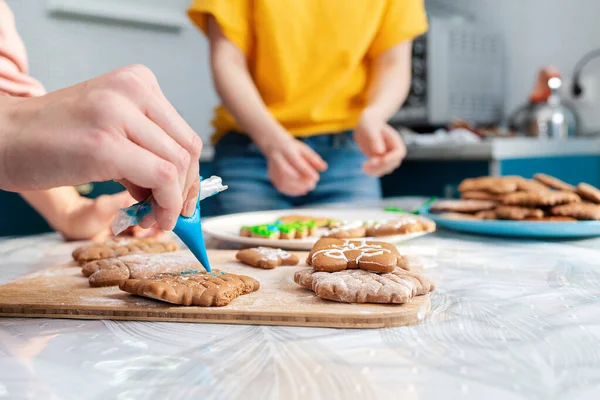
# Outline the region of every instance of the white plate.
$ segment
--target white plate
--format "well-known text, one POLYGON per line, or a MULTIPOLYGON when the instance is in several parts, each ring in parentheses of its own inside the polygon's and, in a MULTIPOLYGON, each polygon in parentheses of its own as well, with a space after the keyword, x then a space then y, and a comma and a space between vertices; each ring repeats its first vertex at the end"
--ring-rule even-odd
MULTIPOLYGON (((285 215, 304 215, 343 220, 367 220, 382 221, 396 218, 401 214, 374 209, 336 209, 317 208, 313 209, 293 210, 280 210, 234 214, 210 218, 202 221, 203 231, 215 238, 230 242, 254 246, 276 246, 283 249, 300 250, 310 250, 320 237, 308 237, 304 239, 286 240, 278 240, 244 237, 239 235, 241 227, 270 223, 274 223, 277 219, 285 215)), ((378 237, 375 240, 397 243, 413 239, 427 234, 427 232, 378 237)))

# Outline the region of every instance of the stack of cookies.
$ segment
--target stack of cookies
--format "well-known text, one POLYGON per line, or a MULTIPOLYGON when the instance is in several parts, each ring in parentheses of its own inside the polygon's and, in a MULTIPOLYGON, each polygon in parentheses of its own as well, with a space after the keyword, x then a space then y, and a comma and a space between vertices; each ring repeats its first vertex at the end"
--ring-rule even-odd
POLYGON ((315 245, 309 254, 306 262, 313 268, 298 270, 294 276, 294 281, 301 286, 314 291, 316 295, 322 298, 339 302, 356 303, 379 303, 400 304, 410 302, 415 296, 424 295, 434 290, 435 286, 430 280, 423 276, 410 272, 407 261, 399 252, 396 247, 388 243, 363 240, 348 240, 332 238, 322 238, 315 245))
POLYGON ((189 250, 177 251, 178 246, 175 242, 150 238, 112 238, 102 243, 95 243, 77 248, 72 254, 75 261, 82 266, 82 274, 88 278, 90 287, 118 286, 125 292, 174 304, 190 306, 214 307, 226 305, 239 296, 251 293, 259 289, 260 283, 251 277, 218 271, 207 272, 189 250))
POLYGON ((542 174, 536 174, 533 179, 527 179, 519 176, 470 178, 463 181, 458 188, 461 194, 461 200, 445 200, 436 202, 431 208, 431 212, 443 212, 445 217, 457 219, 546 221, 555 222, 565 222, 581 220, 600 220, 600 190, 586 183, 581 183, 576 187, 548 175, 542 174))

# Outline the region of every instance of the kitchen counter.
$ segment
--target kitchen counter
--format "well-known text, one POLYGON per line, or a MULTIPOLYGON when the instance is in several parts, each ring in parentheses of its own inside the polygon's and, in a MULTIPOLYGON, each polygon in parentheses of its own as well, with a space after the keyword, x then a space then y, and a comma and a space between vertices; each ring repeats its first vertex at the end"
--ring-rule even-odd
MULTIPOLYGON (((415 326, 376 330, 362 330, 172 323, 0 318, 0 398, 71 399, 201 398, 206 399, 369 399, 373 398, 408 399, 542 399, 559 398, 598 399, 600 389, 600 238, 566 242, 514 240, 472 236, 443 231, 401 245, 403 250, 420 260, 439 288, 432 294, 432 311, 423 323, 415 326)), ((67 259, 78 243, 63 243, 56 234, 49 234, 0 241, 0 284, 67 259)), ((222 247, 222 243, 211 241, 212 247, 222 247)), ((387 203, 407 206, 400 200, 387 203)))
MULTIPOLYGON (((567 140, 542 140, 535 138, 526 138, 493 138, 476 143, 460 144, 442 144, 429 146, 419 145, 412 145, 408 147, 407 160, 499 160, 509 158, 517 158, 582 155, 600 155, 600 138, 596 137, 584 138, 575 138, 567 140)), ((212 162, 214 155, 214 150, 209 144, 202 149, 201 162, 212 162)))
POLYGON ((476 143, 460 144, 444 144, 428 146, 420 145, 408 146, 407 160, 485 160, 489 161, 522 158, 535 158, 539 157, 600 155, 600 138, 575 138, 567 140, 543 140, 535 138, 493 138, 476 143))

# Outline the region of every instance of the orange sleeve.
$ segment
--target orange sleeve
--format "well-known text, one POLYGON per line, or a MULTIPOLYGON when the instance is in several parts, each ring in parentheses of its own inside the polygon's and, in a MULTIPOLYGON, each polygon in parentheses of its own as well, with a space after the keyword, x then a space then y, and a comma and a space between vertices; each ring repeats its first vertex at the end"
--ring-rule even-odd
POLYGON ((387 6, 380 23, 379 28, 371 45, 368 52, 369 56, 374 57, 403 42, 409 41, 426 32, 428 28, 428 24, 424 4, 424 0, 387 0, 387 6))
POLYGON ((251 44, 252 35, 251 16, 251 0, 194 0, 188 10, 188 15, 192 22, 207 35, 207 21, 209 15, 213 15, 217 21, 224 35, 241 50, 244 54, 248 54, 251 44))

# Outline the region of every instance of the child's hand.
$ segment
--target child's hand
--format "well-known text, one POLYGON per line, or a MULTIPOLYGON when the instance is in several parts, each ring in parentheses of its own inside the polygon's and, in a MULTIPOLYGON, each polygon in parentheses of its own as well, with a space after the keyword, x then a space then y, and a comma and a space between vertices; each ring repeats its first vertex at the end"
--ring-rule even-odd
POLYGON ((406 155, 406 148, 398 132, 383 120, 364 112, 354 132, 354 138, 361 150, 369 158, 363 165, 363 169, 367 175, 380 176, 386 175, 392 172, 399 166, 406 155))
MULTIPOLYGON (((67 205, 65 205, 64 214, 55 228, 60 232, 65 239, 70 240, 99 240, 112 235, 110 225, 112 221, 119 209, 127 207, 136 201, 126 192, 122 192, 117 194, 101 196, 95 199, 90 199, 80 196, 76 198, 67 205)), ((134 236, 153 236, 161 231, 155 229, 142 230, 140 227, 133 227, 125 232, 134 236)))
POLYGON ((314 189, 319 180, 319 173, 327 170, 327 164, 314 150, 304 143, 291 137, 287 137, 278 141, 267 148, 262 149, 268 161, 268 175, 275 187, 284 194, 291 196, 297 196, 304 195, 314 189))

